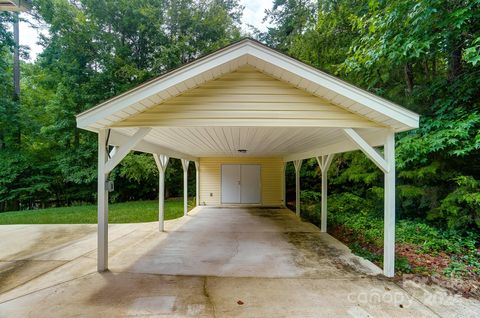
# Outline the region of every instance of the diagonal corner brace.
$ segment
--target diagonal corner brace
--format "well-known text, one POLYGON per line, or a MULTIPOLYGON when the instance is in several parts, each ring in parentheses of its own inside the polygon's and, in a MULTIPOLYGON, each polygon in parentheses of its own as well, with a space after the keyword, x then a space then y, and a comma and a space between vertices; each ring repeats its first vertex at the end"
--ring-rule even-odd
POLYGON ((371 146, 352 128, 345 128, 343 130, 346 135, 352 142, 356 144, 363 153, 371 160, 385 173, 389 173, 389 166, 384 158, 371 146))
POLYGON ((125 143, 120 146, 114 154, 112 158, 107 161, 105 165, 105 173, 108 173, 112 171, 130 151, 133 147, 137 144, 150 132, 151 128, 139 128, 137 132, 128 139, 125 143))

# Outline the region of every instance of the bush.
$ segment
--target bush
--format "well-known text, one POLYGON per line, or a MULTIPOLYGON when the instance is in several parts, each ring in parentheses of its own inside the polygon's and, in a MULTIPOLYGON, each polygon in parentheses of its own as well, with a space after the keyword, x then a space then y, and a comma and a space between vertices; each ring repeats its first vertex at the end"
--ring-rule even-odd
POLYGON ((304 203, 317 203, 321 201, 321 193, 315 191, 305 190, 303 191, 301 191, 301 196, 300 194, 301 202, 304 203))

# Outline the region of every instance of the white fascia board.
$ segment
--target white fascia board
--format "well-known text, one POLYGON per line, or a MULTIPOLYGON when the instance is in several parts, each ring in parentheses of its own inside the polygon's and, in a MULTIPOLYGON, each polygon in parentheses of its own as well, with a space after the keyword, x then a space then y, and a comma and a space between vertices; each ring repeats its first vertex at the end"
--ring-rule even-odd
MULTIPOLYGON (((283 160, 286 162, 303 159, 307 159, 325 155, 347 152, 356 150, 360 150, 359 147, 345 136, 335 143, 325 146, 317 148, 307 151, 299 153, 295 153, 290 155, 284 156, 283 160)), ((362 134, 362 138, 372 147, 383 146, 385 141, 387 131, 386 129, 385 133, 377 131, 370 133, 366 134, 362 134)))
MULTIPOLYGON (((353 100, 370 109, 395 120, 407 126, 411 129, 419 127, 419 115, 411 111, 352 85, 346 82, 287 56, 279 53, 272 49, 250 42, 249 54, 268 63, 272 64, 332 91, 353 100)), ((409 130, 407 129, 398 129, 401 130, 409 130)))
POLYGON ((218 52, 192 63, 178 69, 169 73, 164 76, 133 89, 78 115, 77 116, 77 127, 85 129, 90 125, 147 98, 167 89, 187 80, 224 64, 232 61, 246 54, 245 45, 246 42, 242 42, 231 47, 224 51, 218 52))
MULTIPOLYGON (((166 155, 172 158, 185 159, 189 160, 194 161, 198 160, 198 158, 175 150, 157 145, 148 141, 142 140, 135 145, 132 150, 138 151, 146 153, 166 155)), ((109 145, 120 146, 128 142, 131 138, 131 136, 126 135, 112 129, 110 133, 109 140, 109 145)))

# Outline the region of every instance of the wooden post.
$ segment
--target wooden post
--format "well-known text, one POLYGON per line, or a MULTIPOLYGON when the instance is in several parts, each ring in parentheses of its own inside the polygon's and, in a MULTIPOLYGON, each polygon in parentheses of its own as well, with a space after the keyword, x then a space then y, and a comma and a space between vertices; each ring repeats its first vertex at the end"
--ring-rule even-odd
POLYGON ((384 153, 385 159, 388 169, 388 171, 384 173, 384 275, 388 277, 393 277, 395 273, 395 137, 393 132, 389 132, 387 136, 384 148, 384 153))
POLYGON ((321 228, 321 232, 327 232, 327 200, 328 190, 327 192, 328 186, 328 170, 330 166, 333 159, 334 154, 330 154, 319 157, 316 158, 321 170, 321 228))
POLYGON ((285 173, 286 175, 286 169, 287 163, 285 160, 283 163, 283 170, 281 182, 282 192, 281 190, 282 196, 282 203, 283 207, 285 207, 287 206, 286 199, 286 178, 285 173))
POLYGON ((295 160, 294 162, 295 172, 295 176, 296 196, 296 215, 299 216, 300 216, 300 171, 302 163, 302 160, 295 160))
POLYGON ((358 134, 354 129, 346 128, 344 131, 347 137, 358 146, 360 150, 384 172, 384 266, 383 271, 385 276, 389 277, 393 277, 395 273, 395 187, 395 136, 393 131, 387 131, 385 136, 384 153, 383 157, 358 134))
POLYGON ((164 231, 164 206, 165 186, 165 174, 169 159, 169 157, 164 155, 153 154, 159 173, 159 231, 164 231))
POLYGON ((199 168, 200 170, 200 165, 199 161, 195 161, 196 175, 196 206, 199 206, 200 204, 200 173, 199 168))
POLYGON ((98 218, 97 245, 97 269, 100 273, 108 269, 108 192, 106 188, 107 175, 105 167, 108 159, 107 154, 106 135, 107 133, 105 128, 98 131, 98 166, 97 193, 98 207, 97 214, 98 218))
POLYGON ((186 216, 188 212, 188 172, 189 160, 183 159, 181 159, 183 169, 184 181, 184 216, 186 216))
POLYGON ((150 132, 151 128, 139 128, 136 133, 128 138, 124 143, 119 146, 115 146, 110 153, 110 160, 108 157, 108 146, 109 141, 107 135, 107 129, 99 129, 98 134, 98 168, 97 191, 98 206, 97 217, 98 228, 97 249, 97 268, 100 273, 108 269, 108 191, 106 185, 108 175, 121 161, 130 151, 136 145, 150 132))

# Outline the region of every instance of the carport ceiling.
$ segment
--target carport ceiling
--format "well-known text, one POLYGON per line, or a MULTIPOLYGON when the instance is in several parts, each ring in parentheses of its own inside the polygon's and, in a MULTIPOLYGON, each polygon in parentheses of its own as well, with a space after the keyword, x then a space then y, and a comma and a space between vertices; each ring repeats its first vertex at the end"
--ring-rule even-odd
MULTIPOLYGON (((333 145, 341 140, 348 144, 342 129, 301 127, 208 127, 174 128, 154 128, 144 139, 149 142, 197 157, 234 156, 275 156, 284 157, 290 154, 307 152, 312 149, 333 145), (248 153, 239 153, 239 149, 246 149, 248 153)), ((365 139, 374 140, 382 129, 356 129, 365 139)), ((120 128, 116 130, 125 135, 132 135, 138 130, 134 128, 120 128)), ((352 150, 355 145, 351 144, 352 150)))

